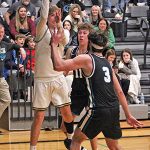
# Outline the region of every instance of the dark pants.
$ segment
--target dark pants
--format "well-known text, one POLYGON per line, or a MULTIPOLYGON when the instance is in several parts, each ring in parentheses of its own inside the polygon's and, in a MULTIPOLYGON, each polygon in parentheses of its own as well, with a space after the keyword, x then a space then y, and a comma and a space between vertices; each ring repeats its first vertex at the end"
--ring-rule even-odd
POLYGON ((126 97, 128 92, 130 81, 131 80, 123 79, 119 82, 121 82, 121 86, 123 91, 125 95, 126 97))

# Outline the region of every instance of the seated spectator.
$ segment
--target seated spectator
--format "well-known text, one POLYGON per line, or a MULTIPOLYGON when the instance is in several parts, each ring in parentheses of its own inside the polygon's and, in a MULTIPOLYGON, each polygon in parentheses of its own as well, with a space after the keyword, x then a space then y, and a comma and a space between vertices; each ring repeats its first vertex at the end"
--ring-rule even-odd
POLYGON ((64 21, 67 20, 69 20, 71 22, 73 26, 73 29, 76 33, 78 29, 78 26, 81 22, 82 24, 83 19, 82 21, 83 18, 82 17, 81 7, 77 4, 73 4, 73 6, 72 4, 69 10, 69 14, 65 17, 64 21))
MULTIPOLYGON (((130 49, 124 49, 121 53, 121 61, 119 63, 119 76, 121 81, 123 80, 121 79, 129 80, 130 82, 128 87, 127 96, 128 101, 131 103, 139 104, 140 102, 138 98, 138 95, 141 91, 140 83, 141 73, 139 68, 138 61, 134 58, 133 57, 130 49)), ((122 88, 124 86, 123 82, 122 84, 122 88)))
MULTIPOLYGON (((24 98, 24 94, 23 90, 25 89, 24 85, 25 87, 24 74, 25 74, 24 61, 25 59, 19 54, 21 53, 16 53, 15 49, 13 50, 8 52, 6 56, 5 63, 5 75, 7 72, 7 80, 10 86, 10 90, 14 91, 13 92, 13 100, 18 99, 18 93, 19 91, 20 98, 24 98), (19 84, 19 88, 18 86, 19 84)), ((23 48, 25 40, 25 36, 20 34, 18 34, 17 36, 16 34, 15 43, 18 45, 23 48)))
POLYGON ((127 95, 128 89, 130 81, 125 79, 121 79, 121 80, 120 82, 120 78, 118 74, 118 69, 117 56, 115 50, 111 49, 107 50, 105 57, 109 62, 111 66, 114 71, 119 82, 126 97, 127 95))
POLYGON ((73 26, 71 22, 72 21, 66 20, 63 22, 63 28, 69 31, 70 35, 69 33, 69 41, 65 47, 64 52, 66 52, 69 47, 73 46, 77 46, 78 45, 77 38, 77 33, 73 30, 73 26))
POLYGON ((84 5, 81 1, 77 0, 59 0, 56 5, 60 8, 61 8, 62 16, 62 22, 69 13, 69 10, 72 4, 77 4, 81 7, 81 11, 84 11, 85 10, 85 6, 84 5))
POLYGON ((95 5, 93 5, 91 9, 89 20, 89 22, 93 25, 93 29, 98 28, 99 22, 102 17, 102 15, 101 8, 99 6, 95 5))
POLYGON ((27 17, 27 11, 26 7, 22 6, 21 6, 19 7, 18 8, 16 14, 16 15, 10 22, 10 26, 9 24, 10 30, 10 32, 13 38, 15 38, 16 35, 19 34, 30 35, 35 36, 36 29, 35 24, 31 19, 32 18, 27 17))
POLYGON ((112 68, 117 65, 116 58, 117 57, 116 53, 114 49, 109 49, 106 53, 105 58, 107 59, 110 64, 112 68))
POLYGON ((36 44, 34 40, 34 37, 32 36, 28 36, 25 41, 26 48, 25 48, 27 56, 26 57, 26 72, 27 72, 26 76, 27 82, 27 86, 32 86, 33 84, 34 75, 35 61, 35 48, 36 44))
POLYGON ((21 0, 19 1, 12 4, 12 5, 7 11, 4 15, 4 17, 8 25, 10 24, 10 20, 14 17, 15 17, 16 13, 16 9, 17 10, 19 6, 23 6, 26 7, 27 11, 27 16, 31 18, 31 20, 33 20, 34 22, 36 14, 36 9, 34 5, 29 1, 31 0, 21 0))
POLYGON ((30 71, 34 72, 35 64, 35 48, 36 44, 34 40, 34 37, 32 36, 28 36, 25 40, 25 45, 28 47, 25 48, 27 56, 26 57, 27 62, 26 67, 27 70, 32 70, 30 71))
POLYGON ((110 49, 114 49, 115 42, 115 38, 113 32, 113 31, 108 22, 107 19, 103 18, 101 19, 100 19, 98 28, 96 30, 101 33, 105 35, 107 37, 108 41, 107 45, 106 46, 104 52, 103 50, 103 55, 105 55, 107 50, 110 49))

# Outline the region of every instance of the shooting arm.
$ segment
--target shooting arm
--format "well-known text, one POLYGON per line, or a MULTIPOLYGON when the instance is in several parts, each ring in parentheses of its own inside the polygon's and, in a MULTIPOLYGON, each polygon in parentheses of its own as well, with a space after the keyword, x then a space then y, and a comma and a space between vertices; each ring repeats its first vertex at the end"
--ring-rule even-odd
POLYGON ((40 12, 40 19, 37 25, 36 30, 36 41, 37 41, 42 37, 44 33, 46 28, 45 27, 47 22, 49 9, 49 0, 42 0, 41 8, 39 9, 41 9, 40 12))
POLYGON ((71 59, 65 60, 61 58, 58 51, 59 51, 59 48, 57 44, 51 43, 51 55, 53 63, 54 69, 57 71, 69 71, 78 69, 82 68, 81 69, 85 70, 85 72, 88 72, 92 70, 92 69, 87 68, 90 66, 87 65, 90 60, 91 60, 90 56, 86 55, 87 54, 83 55, 80 55, 76 57, 73 59, 71 59))

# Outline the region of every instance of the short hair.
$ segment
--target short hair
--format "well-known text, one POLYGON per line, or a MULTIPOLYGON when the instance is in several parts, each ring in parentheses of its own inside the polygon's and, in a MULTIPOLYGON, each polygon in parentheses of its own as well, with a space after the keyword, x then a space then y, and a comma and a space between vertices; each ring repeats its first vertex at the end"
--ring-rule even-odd
POLYGON ((55 5, 51 5, 50 3, 49 10, 49 15, 53 14, 55 11, 61 9, 55 5))
POLYGON ((99 46, 104 47, 106 46, 107 42, 107 37, 104 35, 98 32, 91 32, 88 36, 89 40, 93 43, 99 46))
POLYGON ((90 32, 94 31, 93 30, 92 25, 88 23, 80 23, 78 26, 78 31, 83 30, 88 30, 90 32))
POLYGON ((95 32, 91 32, 88 36, 88 38, 91 43, 90 42, 91 48, 91 50, 94 52, 101 52, 102 53, 104 49, 105 45, 106 47, 107 41, 107 37, 104 35, 98 32, 94 31, 95 32), (101 47, 103 48, 98 48, 101 47))
POLYGON ((18 34, 16 35, 15 36, 15 40, 18 40, 20 38, 24 38, 25 40, 26 36, 22 34, 18 34))

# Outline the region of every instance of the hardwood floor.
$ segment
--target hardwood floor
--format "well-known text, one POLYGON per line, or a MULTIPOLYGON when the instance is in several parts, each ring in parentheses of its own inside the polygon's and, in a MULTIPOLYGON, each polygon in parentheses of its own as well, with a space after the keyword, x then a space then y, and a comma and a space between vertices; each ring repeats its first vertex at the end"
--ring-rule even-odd
MULTIPOLYGON (((138 130, 130 128, 129 127, 125 122, 121 122, 122 132, 123 130, 123 136, 119 141, 120 145, 125 149, 123 150, 150 150, 150 120, 146 120, 148 121, 143 121, 144 125, 144 128, 138 129, 138 130)), ((13 131, 9 132, 5 130, 3 135, 0 135, 0 150, 29 150, 29 147, 30 131, 13 131)), ((48 131, 42 130, 39 138, 38 146, 37 144, 38 150, 65 150, 64 144, 63 143, 63 139, 65 139, 65 137, 63 133, 59 130, 48 131)), ((104 138, 102 134, 99 134, 98 137, 98 144, 99 150, 108 150, 104 138)), ((86 140, 82 145, 86 147, 89 150, 91 150, 90 144, 89 140, 86 140)))

